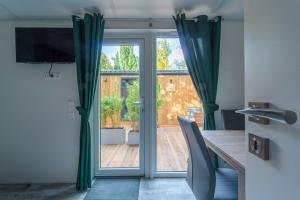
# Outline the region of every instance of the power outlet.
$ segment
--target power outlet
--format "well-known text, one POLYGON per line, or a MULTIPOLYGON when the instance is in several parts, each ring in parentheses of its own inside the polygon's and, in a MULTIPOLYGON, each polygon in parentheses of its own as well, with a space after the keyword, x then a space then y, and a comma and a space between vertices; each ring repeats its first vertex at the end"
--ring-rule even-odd
POLYGON ((61 73, 59 72, 51 72, 51 75, 54 75, 52 76, 50 76, 49 72, 44 72, 43 74, 43 78, 47 80, 61 79, 61 73))

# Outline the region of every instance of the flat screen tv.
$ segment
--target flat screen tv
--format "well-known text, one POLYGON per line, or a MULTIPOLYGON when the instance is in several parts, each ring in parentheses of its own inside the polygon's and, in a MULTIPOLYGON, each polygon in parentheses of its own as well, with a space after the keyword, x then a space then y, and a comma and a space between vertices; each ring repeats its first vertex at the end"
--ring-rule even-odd
POLYGON ((75 61, 74 51, 73 32, 72 28, 15 28, 16 48, 16 62, 29 63, 40 63, 44 62, 49 63, 71 63, 75 61))

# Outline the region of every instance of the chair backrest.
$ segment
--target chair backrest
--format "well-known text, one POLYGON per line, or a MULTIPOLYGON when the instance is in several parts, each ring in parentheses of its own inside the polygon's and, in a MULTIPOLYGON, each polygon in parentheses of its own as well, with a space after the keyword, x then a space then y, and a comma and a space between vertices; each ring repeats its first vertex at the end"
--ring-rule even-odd
POLYGON ((216 183, 215 170, 211 161, 208 150, 198 127, 196 123, 185 118, 180 116, 177 116, 180 125, 185 139, 189 150, 189 156, 187 181, 193 192, 197 200, 213 200, 214 196, 215 186, 216 183))
POLYGON ((223 121, 225 131, 226 130, 245 130, 245 119, 244 115, 234 112, 237 110, 235 109, 230 109, 228 110, 221 110, 222 119, 223 121))

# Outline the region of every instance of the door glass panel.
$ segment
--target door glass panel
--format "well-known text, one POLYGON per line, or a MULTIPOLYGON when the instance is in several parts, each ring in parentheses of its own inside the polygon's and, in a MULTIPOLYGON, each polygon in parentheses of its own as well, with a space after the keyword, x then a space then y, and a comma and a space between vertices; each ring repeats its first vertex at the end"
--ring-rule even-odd
POLYGON ((178 38, 156 38, 156 73, 157 84, 156 87, 157 127, 157 167, 156 165, 157 171, 167 171, 171 172, 186 171, 187 167, 188 151, 186 144, 177 120, 177 115, 182 115, 196 121, 200 127, 203 123, 203 113, 202 104, 197 94, 187 69, 178 38))
POLYGON ((100 80, 100 100, 99 104, 100 114, 100 155, 99 164, 100 168, 139 168, 140 160, 140 134, 139 130, 140 124, 140 108, 141 104, 140 97, 140 45, 132 43, 127 44, 123 43, 103 44, 101 57, 100 80))

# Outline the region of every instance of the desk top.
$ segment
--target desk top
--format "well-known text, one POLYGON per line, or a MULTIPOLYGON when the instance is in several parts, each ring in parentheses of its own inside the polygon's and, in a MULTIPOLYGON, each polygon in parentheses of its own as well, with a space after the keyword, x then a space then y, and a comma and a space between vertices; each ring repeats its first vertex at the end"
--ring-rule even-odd
POLYGON ((246 160, 246 156, 245 131, 236 131, 224 130, 208 131, 204 131, 202 130, 201 132, 204 139, 208 147, 223 159, 230 165, 237 170, 242 173, 245 173, 246 160))

